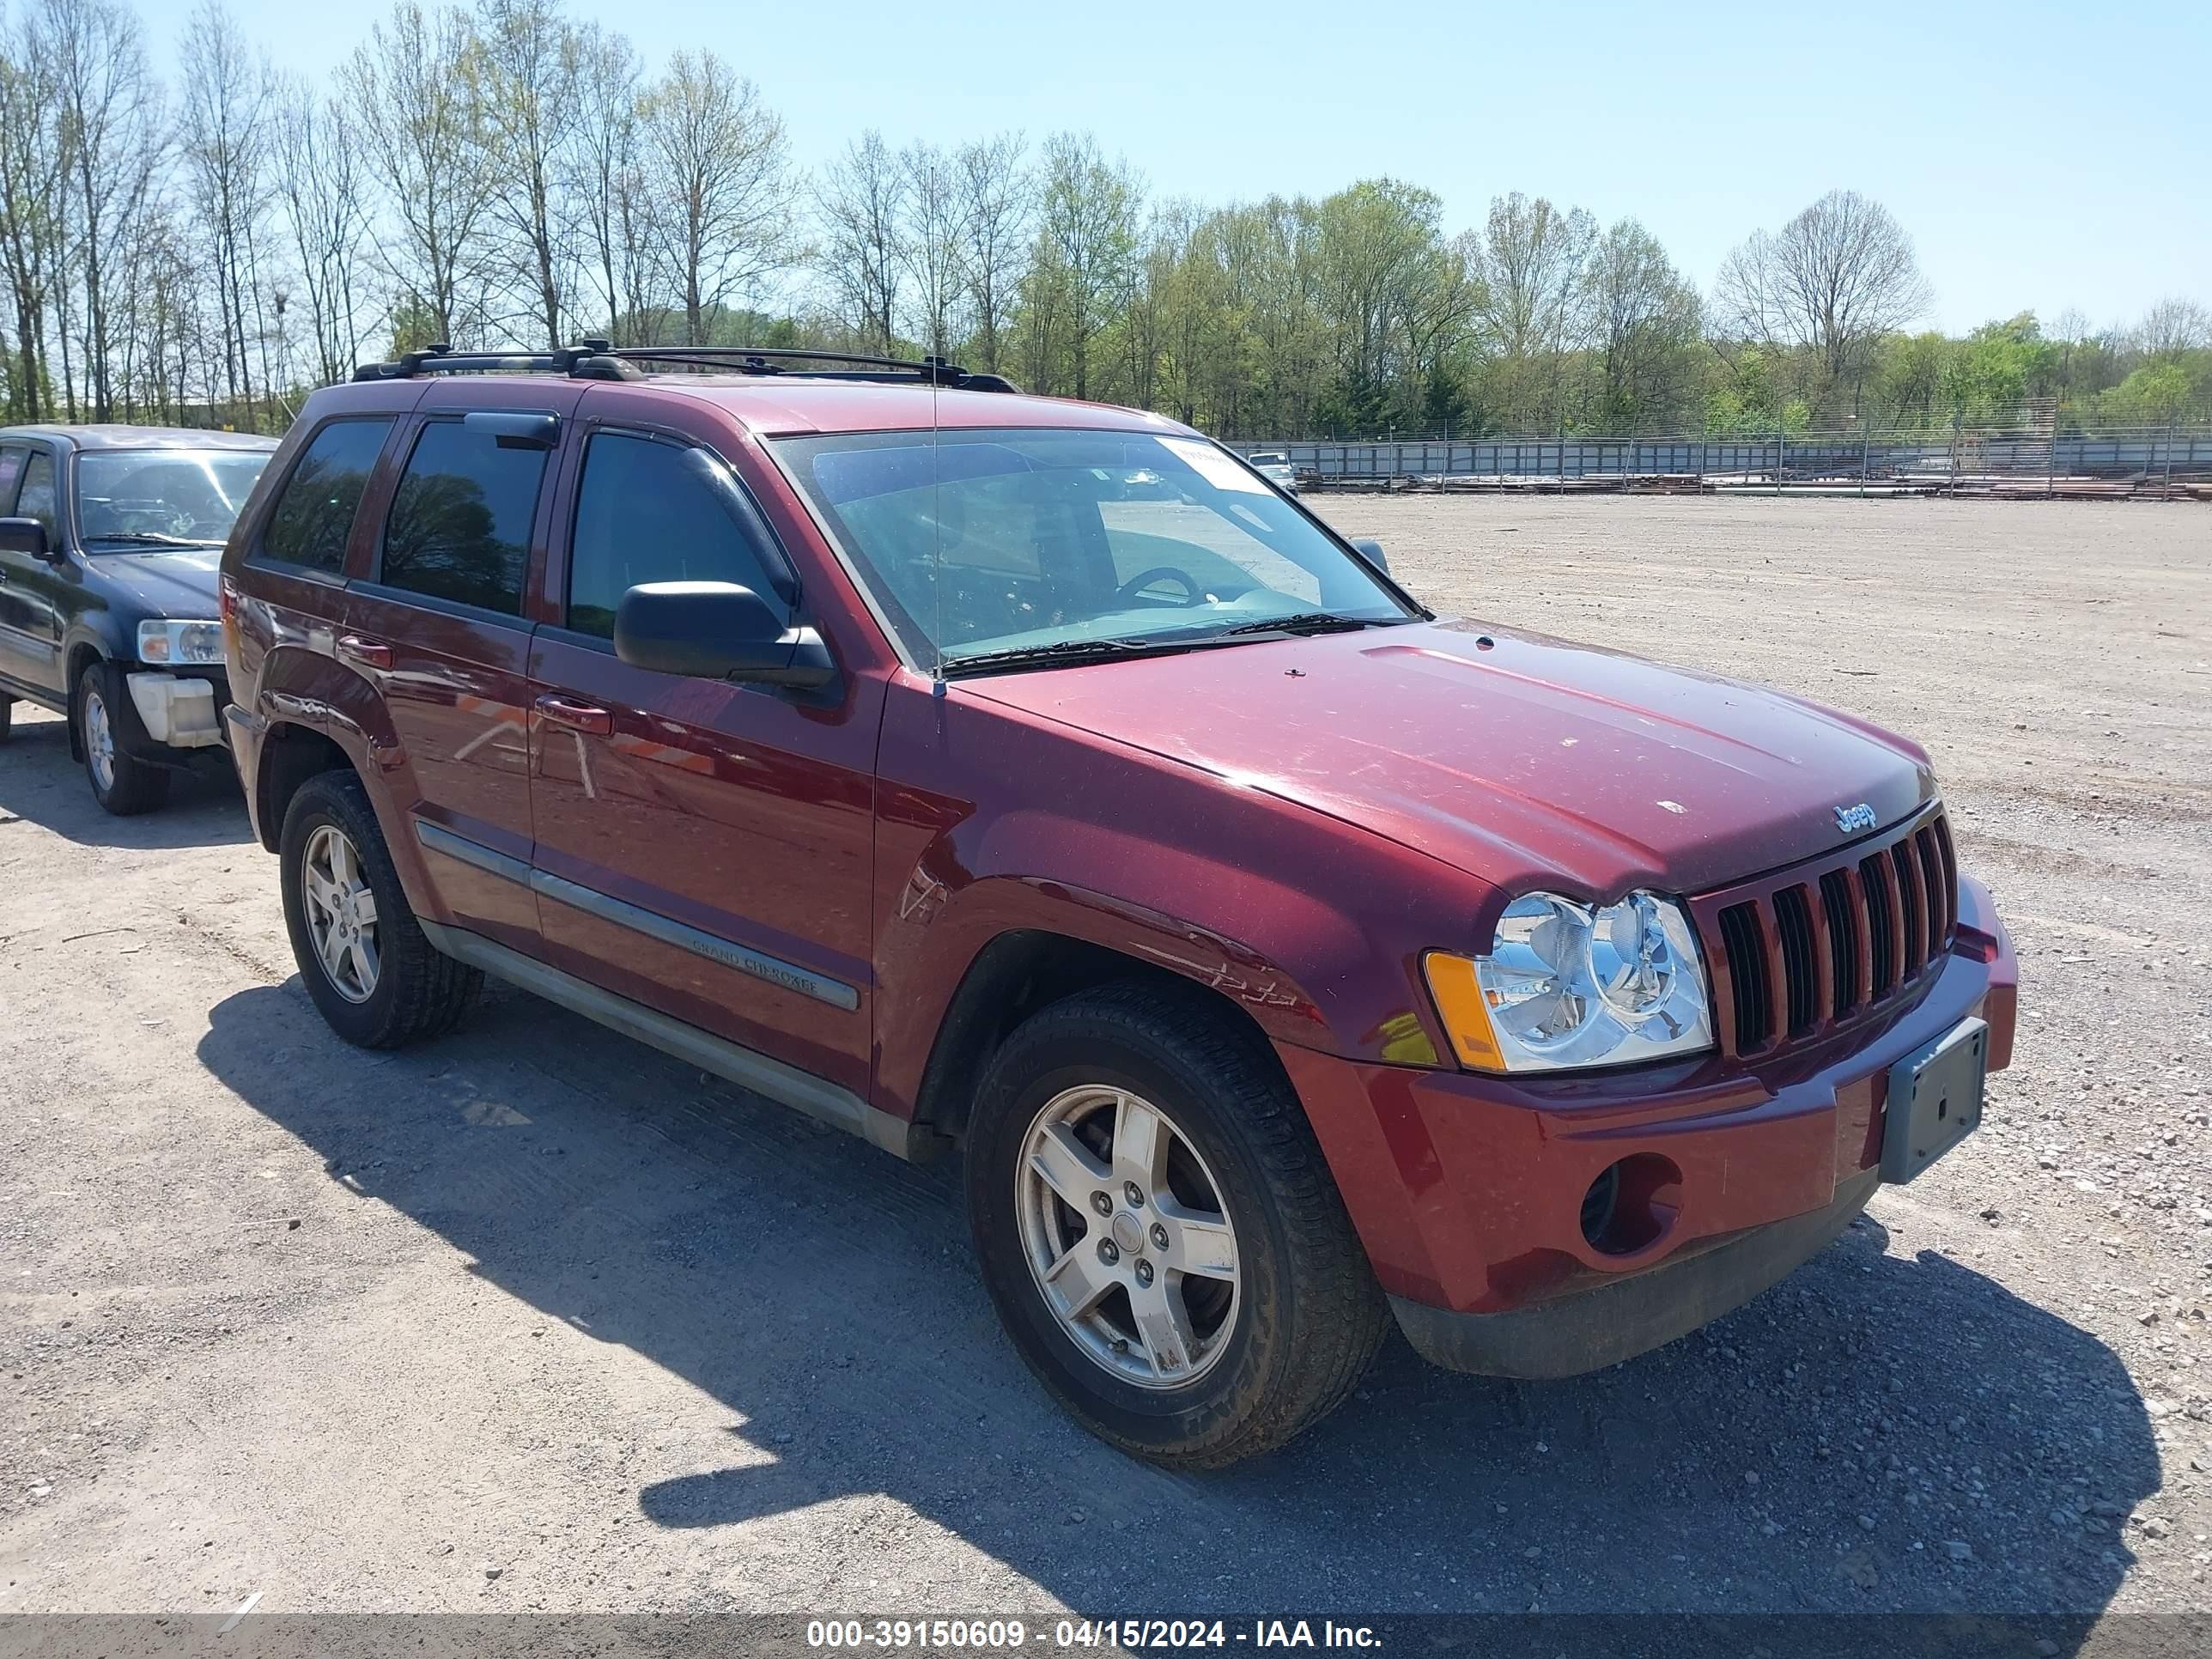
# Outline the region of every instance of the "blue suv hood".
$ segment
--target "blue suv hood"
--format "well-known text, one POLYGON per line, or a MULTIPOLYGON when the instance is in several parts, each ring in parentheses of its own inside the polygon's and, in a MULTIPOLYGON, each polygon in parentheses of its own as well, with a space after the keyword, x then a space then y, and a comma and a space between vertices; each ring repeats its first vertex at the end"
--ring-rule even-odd
POLYGON ((222 552, 221 547, 88 555, 88 565, 118 592, 131 596, 144 606, 144 617, 187 620, 215 620, 217 617, 217 572, 222 552))

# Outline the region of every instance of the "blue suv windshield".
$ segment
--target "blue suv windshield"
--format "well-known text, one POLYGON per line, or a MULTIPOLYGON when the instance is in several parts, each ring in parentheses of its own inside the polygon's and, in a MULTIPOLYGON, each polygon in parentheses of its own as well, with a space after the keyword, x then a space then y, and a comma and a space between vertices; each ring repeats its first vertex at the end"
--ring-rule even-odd
POLYGON ((76 520, 82 540, 88 546, 219 545, 224 541, 270 454, 266 451, 163 449, 153 450, 86 450, 77 455, 75 471, 76 520))

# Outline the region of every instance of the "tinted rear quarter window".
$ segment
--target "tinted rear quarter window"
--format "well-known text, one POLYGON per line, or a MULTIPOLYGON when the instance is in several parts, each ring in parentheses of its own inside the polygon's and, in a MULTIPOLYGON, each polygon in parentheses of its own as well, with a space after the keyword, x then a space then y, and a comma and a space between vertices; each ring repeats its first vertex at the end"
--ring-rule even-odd
POLYGON ((267 557, 335 574, 342 570, 351 528, 370 474, 386 441, 391 423, 387 418, 335 421, 315 435, 283 487, 274 504, 262 548, 267 557))
POLYGON ((702 469, 705 455, 673 444, 616 433, 599 433, 591 439, 578 497, 570 561, 568 624, 572 629, 611 639, 616 607, 628 587, 641 583, 678 580, 721 581, 746 586, 774 605, 778 594, 767 563, 750 533, 738 523, 702 469))
POLYGON ((0 515, 13 514, 15 493, 28 452, 21 447, 10 446, 0 449, 0 515))
POLYGON ((380 580, 385 585, 493 611, 520 615, 532 520, 549 454, 544 448, 501 448, 491 432, 470 430, 459 421, 441 420, 424 426, 398 487, 385 532, 380 580))

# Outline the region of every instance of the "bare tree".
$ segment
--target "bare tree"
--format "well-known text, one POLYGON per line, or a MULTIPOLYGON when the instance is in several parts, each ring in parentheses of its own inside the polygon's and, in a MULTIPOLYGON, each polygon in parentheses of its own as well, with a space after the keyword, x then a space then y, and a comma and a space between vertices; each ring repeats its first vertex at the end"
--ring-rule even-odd
POLYGON ((1024 162, 1026 143, 1022 134, 1014 131, 961 147, 955 161, 959 193, 963 273, 975 315, 977 357, 984 371, 999 371, 1006 315, 1018 292, 1030 244, 1030 224, 1034 205, 1034 180, 1024 162))
POLYGON ((1863 368, 1873 343, 1925 312, 1931 292, 1918 269, 1911 239, 1886 207, 1853 191, 1829 191, 1773 234, 1759 230, 1727 257, 1719 272, 1716 296, 1723 323, 1742 336, 1777 348, 1803 347, 1816 350, 1832 383, 1863 368))
POLYGON ((957 161, 935 146, 916 142, 901 153, 898 163, 903 187, 904 208, 901 255, 905 272, 911 281, 915 331, 933 355, 944 358, 951 356, 956 313, 965 291, 963 209, 957 161))
POLYGON ((229 398, 252 428, 253 396, 251 343, 258 339, 258 295, 250 289, 247 275, 253 228, 266 207, 264 177, 270 137, 268 76, 265 64, 257 62, 241 31, 221 0, 204 0, 188 21, 179 43, 184 98, 179 147, 188 194, 196 218, 211 245, 225 384, 229 398))
POLYGON ((18 21, 0 55, 0 267, 4 269, 16 337, 9 364, 9 410, 25 419, 37 421, 46 412, 45 342, 50 294, 60 268, 61 204, 65 157, 52 73, 37 32, 18 21))
POLYGON ((477 20, 485 136, 496 158, 491 216, 501 234, 505 263, 533 301, 535 319, 549 345, 562 343, 574 262, 568 254, 570 222, 576 214, 567 189, 573 152, 587 106, 578 94, 583 42, 560 16, 556 0, 479 0, 477 20))
POLYGON ((592 265, 591 278, 610 340, 621 341, 624 315, 635 318, 644 306, 647 197, 639 170, 640 86, 636 57, 626 38, 592 24, 580 30, 576 42, 577 118, 571 136, 570 178, 592 265))
POLYGON ((325 102, 305 81, 293 81, 278 92, 274 147, 276 186, 306 293, 318 380, 327 385, 343 379, 360 356, 358 269, 360 243, 367 216, 365 185, 356 149, 341 137, 349 112, 325 102))
POLYGON ((644 100, 643 142, 647 176, 655 192, 653 245, 661 275, 684 311, 686 344, 708 343, 708 313, 719 313, 730 300, 788 263, 793 190, 782 122, 763 105, 751 81, 737 76, 713 53, 675 52, 668 72, 644 100))
POLYGON ((483 254, 480 233, 495 188, 473 70, 476 46, 465 16, 451 10, 430 14, 413 0, 398 0, 389 19, 373 27, 369 39, 340 70, 340 94, 363 140, 371 165, 384 189, 396 234, 376 242, 402 296, 422 308, 441 340, 453 341, 465 323, 481 324, 461 311, 464 295, 474 301, 483 254))
MULTIPOLYGON (((126 210, 146 198, 159 162, 160 90, 147 73, 142 27, 135 14, 116 0, 42 0, 37 23, 40 52, 51 66, 69 184, 66 209, 83 296, 83 346, 94 419, 112 419, 114 407, 111 372, 115 336, 107 276, 112 237, 126 210)), ((64 320, 65 380, 69 379, 66 313, 64 320)))
POLYGON ((909 179, 877 130, 870 129, 848 145, 846 154, 827 169, 816 191, 816 205, 823 235, 817 258, 863 349, 887 355, 892 348, 902 280, 908 266, 906 225, 909 179))
POLYGON ((2212 308, 2179 296, 2170 296, 2152 306, 2128 337, 2130 344, 2146 357, 2157 360, 2212 345, 2212 308))

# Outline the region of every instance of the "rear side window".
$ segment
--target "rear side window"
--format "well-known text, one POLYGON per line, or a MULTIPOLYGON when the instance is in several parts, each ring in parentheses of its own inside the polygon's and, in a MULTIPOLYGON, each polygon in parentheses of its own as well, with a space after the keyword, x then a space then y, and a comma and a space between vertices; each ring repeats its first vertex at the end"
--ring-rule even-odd
POLYGON ((53 458, 48 451, 33 450, 24 468, 15 514, 37 520, 45 526, 50 538, 58 535, 56 483, 53 458))
POLYGON ((706 452, 617 433, 600 433, 591 439, 579 493, 570 562, 568 625, 577 631, 611 638, 615 609, 627 588, 639 583, 682 580, 728 582, 748 586, 774 605, 780 587, 750 531, 732 514, 736 485, 706 452))
POLYGON ((532 519, 549 454, 545 448, 501 447, 492 432, 471 430, 458 421, 438 421, 424 427, 397 489, 385 534, 380 579, 384 585, 513 616, 520 614, 532 519))
POLYGON ((14 500, 28 452, 21 447, 13 446, 0 449, 0 515, 12 514, 14 508, 14 500))
POLYGON ((336 574, 342 570, 352 526, 371 471, 387 437, 391 422, 387 418, 336 421, 316 434, 276 499, 262 546, 267 556, 289 563, 336 574))

